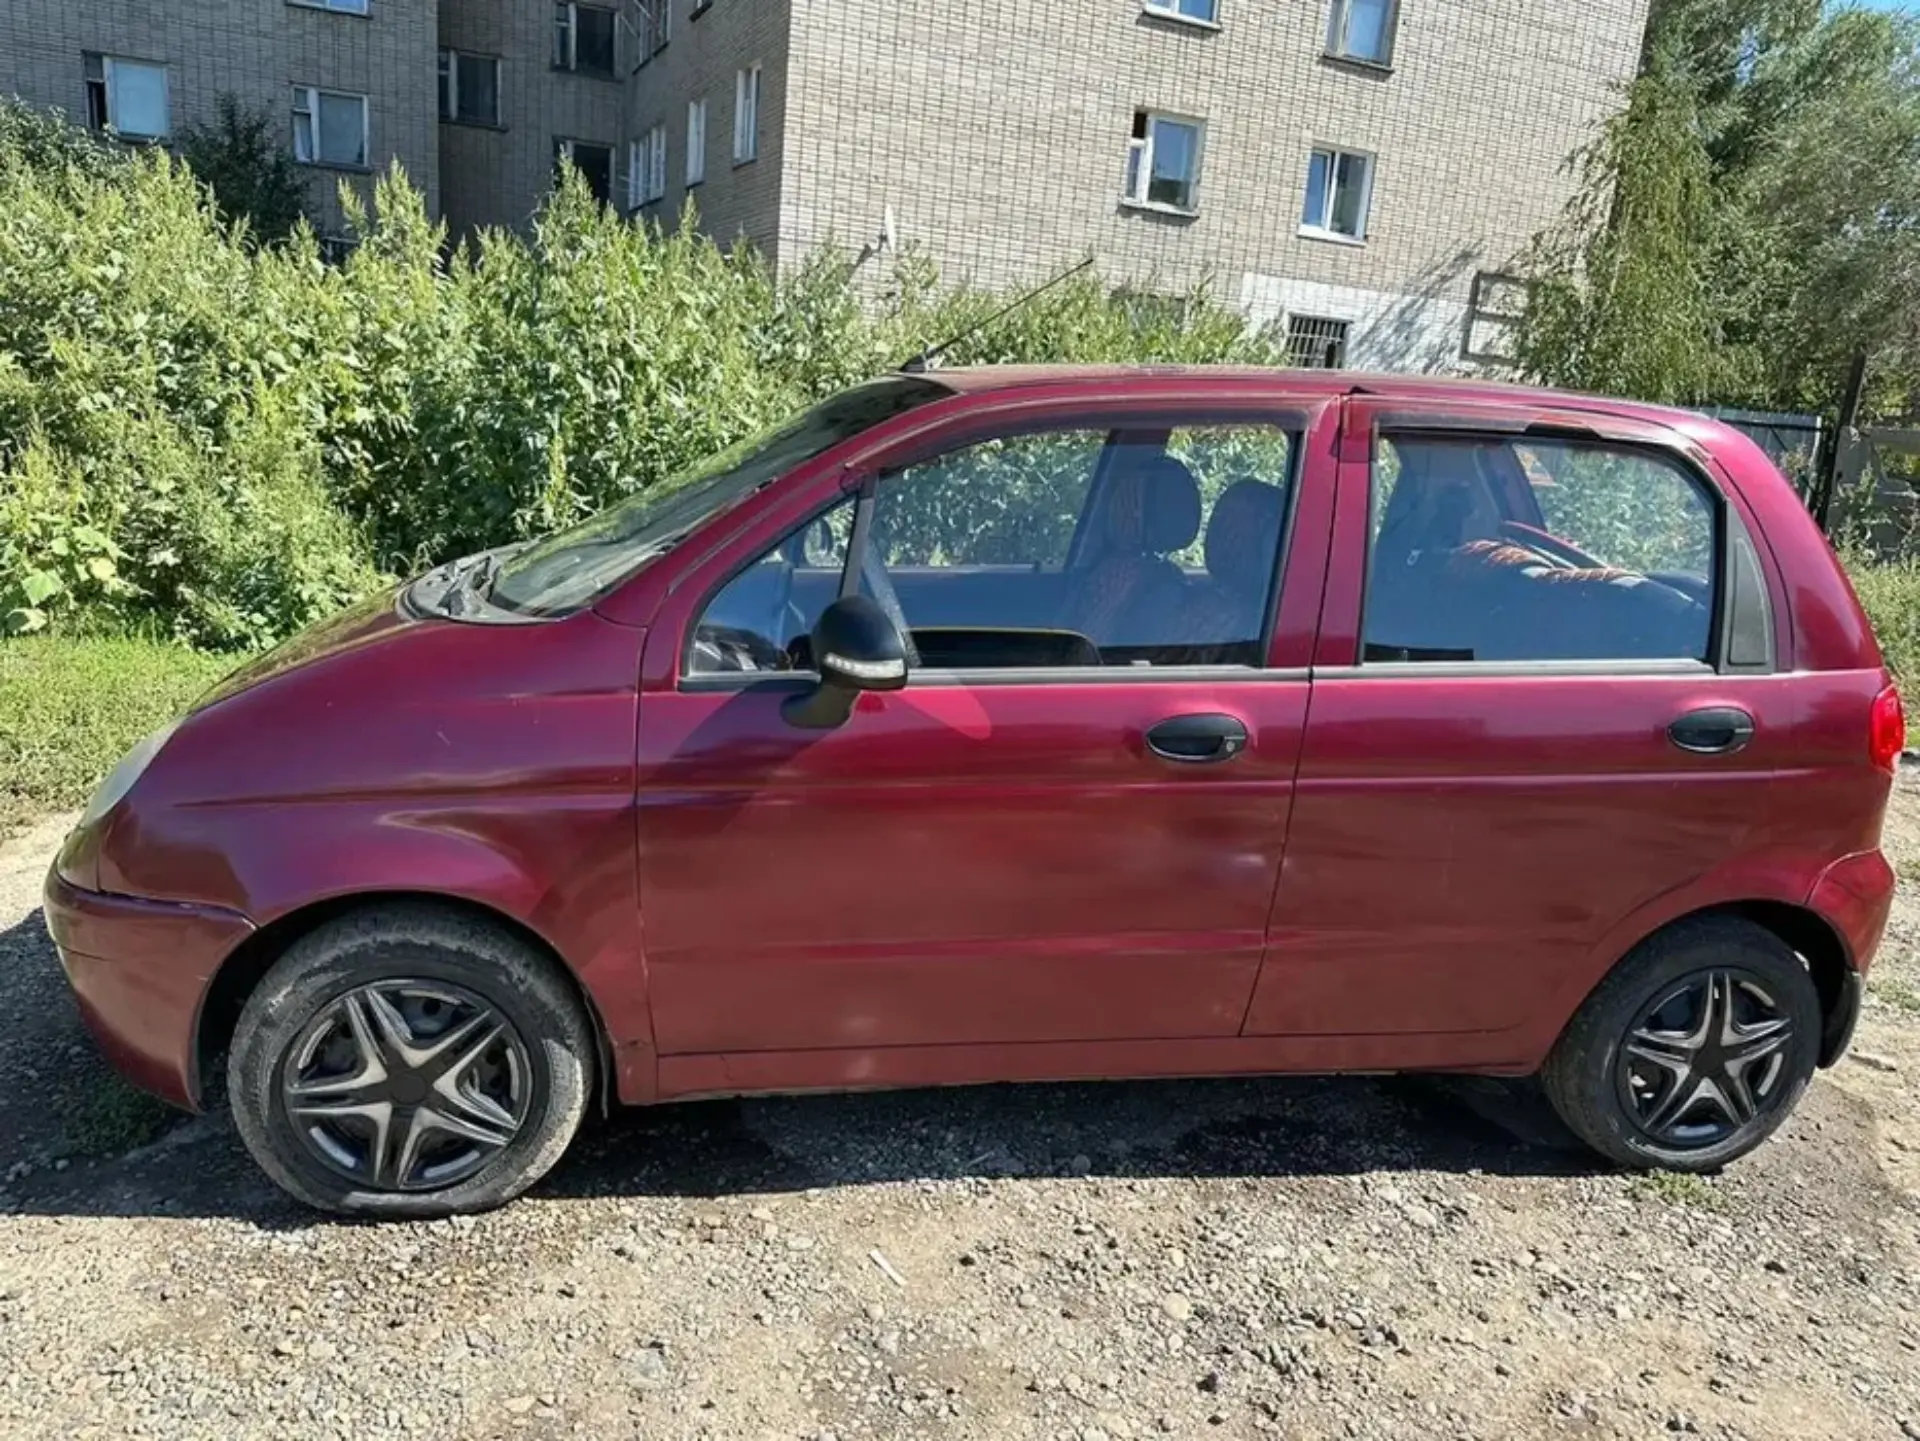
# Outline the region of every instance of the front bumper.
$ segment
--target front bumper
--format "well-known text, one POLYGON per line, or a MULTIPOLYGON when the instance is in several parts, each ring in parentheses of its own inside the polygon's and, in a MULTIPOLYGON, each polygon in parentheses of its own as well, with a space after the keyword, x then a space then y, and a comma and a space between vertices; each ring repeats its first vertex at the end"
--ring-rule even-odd
POLYGON ((133 898, 87 890, 72 884, 55 869, 47 879, 44 900, 46 922, 86 1024, 116 1070, 133 1084, 174 1104, 195 1110, 199 1100, 196 1032, 202 1000, 221 963, 255 928, 244 916, 219 908, 133 898))

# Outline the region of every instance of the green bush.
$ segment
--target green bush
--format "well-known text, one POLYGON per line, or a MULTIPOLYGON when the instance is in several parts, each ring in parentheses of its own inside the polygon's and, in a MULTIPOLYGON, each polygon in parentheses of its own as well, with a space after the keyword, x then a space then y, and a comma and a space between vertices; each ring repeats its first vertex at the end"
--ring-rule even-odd
POLYGON ((1877 560, 1863 550, 1849 549, 1842 553, 1855 589, 1872 623, 1887 664, 1905 688, 1920 686, 1920 558, 1877 560))
MULTIPOLYGON (((370 214, 348 207, 358 246, 344 264, 329 265, 306 230, 274 246, 221 219, 204 185, 162 151, 120 151, 0 101, 0 630, 156 631, 204 648, 244 649, 273 641, 400 571, 565 525, 661 480, 826 393, 874 373, 989 316, 1007 297, 941 286, 925 257, 909 253, 885 276, 854 281, 845 258, 829 249, 776 280, 749 249, 723 250, 689 223, 670 234, 619 219, 570 176, 524 237, 491 232, 454 251, 397 171, 378 185, 370 214)), ((1053 360, 1278 361, 1272 342, 1204 294, 1153 301, 1114 293, 1088 271, 950 351, 950 363, 1053 360)))

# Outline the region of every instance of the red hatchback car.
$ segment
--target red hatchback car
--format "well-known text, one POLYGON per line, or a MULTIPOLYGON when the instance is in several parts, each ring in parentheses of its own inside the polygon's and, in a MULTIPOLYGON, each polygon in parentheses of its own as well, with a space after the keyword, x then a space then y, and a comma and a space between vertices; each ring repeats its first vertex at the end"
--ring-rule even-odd
POLYGON ((721 1094, 1060 1078, 1401 1070, 1539 1074, 1570 1128, 1616 1163, 1714 1168, 1758 1145, 1847 1042, 1894 887, 1878 838, 1903 731, 1900 702, 1845 575, 1784 479, 1748 439, 1698 415, 1519 388, 1333 374, 1143 368, 904 373, 856 388, 562 535, 443 566, 254 662, 129 756, 103 785, 48 879, 46 915, 87 1021, 128 1078, 192 1107, 221 1055, 241 1136, 273 1179, 315 1207, 392 1216, 476 1210, 516 1195, 557 1162, 594 1094, 636 1103, 721 1094))

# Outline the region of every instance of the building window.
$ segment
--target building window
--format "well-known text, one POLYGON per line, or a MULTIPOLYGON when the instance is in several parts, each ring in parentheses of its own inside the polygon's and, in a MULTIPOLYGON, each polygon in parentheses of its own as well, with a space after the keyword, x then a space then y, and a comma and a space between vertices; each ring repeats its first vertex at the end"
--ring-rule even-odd
POLYGON ((499 90, 499 60, 494 57, 477 56, 443 49, 440 53, 439 88, 440 115, 443 120, 497 126, 500 121, 499 90))
POLYGON ((170 134, 170 101, 168 68, 163 64, 134 61, 91 53, 84 55, 86 97, 89 123, 96 130, 109 130, 128 138, 163 139, 170 134))
POLYGON ((1218 25, 1218 0, 1143 0, 1144 8, 1147 13, 1159 17, 1183 20, 1206 25, 1218 25))
POLYGON ((1327 53, 1333 57, 1382 66, 1391 65, 1398 15, 1398 0, 1332 0, 1327 43, 1327 53))
POLYGON ((362 95, 296 86, 293 92, 293 142, 295 158, 300 163, 361 168, 369 164, 369 123, 367 98, 362 95))
POLYGON ((1204 122, 1145 111, 1135 112, 1127 162, 1125 197, 1129 203, 1189 213, 1197 211, 1197 191, 1204 134, 1204 122))
POLYGON ((1503 273, 1483 271, 1474 274, 1461 348, 1462 358, 1483 363, 1507 363, 1513 360, 1513 330, 1523 318, 1528 298, 1527 282, 1521 277, 1503 273))
POLYGON ((556 172, 561 164, 570 164, 580 172, 594 198, 604 203, 611 203, 613 192, 613 147, 605 144, 561 138, 555 142, 556 172))
POLYGON ((1342 320, 1290 314, 1287 326, 1287 348, 1290 365, 1301 368, 1340 369, 1345 367, 1349 322, 1342 320))
POLYGON ((641 11, 643 31, 643 54, 649 58, 666 47, 670 38, 671 22, 671 0, 643 0, 641 11))
POLYGON ((737 165, 755 160, 758 155, 758 130, 761 92, 762 70, 759 64, 738 71, 736 79, 736 105, 734 127, 733 159, 737 165))
POLYGON ((685 183, 690 188, 704 182, 708 107, 705 98, 688 103, 685 168, 685 183))
POLYGON ((1302 231, 1311 235, 1359 241, 1366 237, 1373 176, 1373 158, 1362 153, 1316 147, 1311 153, 1305 201, 1301 223, 1302 231))
POLYGON ((628 144, 627 204, 630 210, 663 199, 666 191, 668 141, 665 124, 653 126, 643 137, 628 144))
POLYGON ((611 79, 616 69, 616 29, 617 13, 614 9, 563 1, 555 5, 555 32, 554 65, 558 68, 611 79))
POLYGON ((314 8, 347 14, 366 16, 369 12, 369 0, 288 0, 288 3, 307 8, 314 8))

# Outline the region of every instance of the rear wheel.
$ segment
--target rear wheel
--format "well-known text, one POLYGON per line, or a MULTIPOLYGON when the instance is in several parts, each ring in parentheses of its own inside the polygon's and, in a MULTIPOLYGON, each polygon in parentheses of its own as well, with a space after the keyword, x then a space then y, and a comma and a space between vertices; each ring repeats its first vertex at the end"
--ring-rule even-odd
POLYGON ((483 1210, 510 1200, 544 1175, 563 1153, 584 1114, 593 1053, 591 1028, 569 986, 546 957, 482 920, 430 907, 397 907, 348 916, 301 939, 270 969, 242 1012, 231 1050, 227 1079, 236 1125, 254 1158, 275 1182, 311 1207, 350 1214, 421 1217, 483 1210))
POLYGON ((1563 1120, 1586 1143, 1615 1162, 1631 1166, 1709 1172, 1751 1151, 1779 1126, 1803 1093, 1817 1062, 1821 1016, 1818 994, 1806 967, 1783 941, 1757 925, 1728 916, 1685 923, 1652 938, 1624 959, 1584 1003, 1555 1046, 1541 1074, 1545 1090, 1563 1120))

